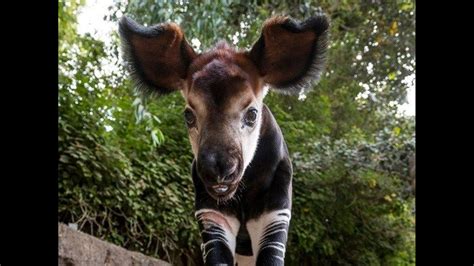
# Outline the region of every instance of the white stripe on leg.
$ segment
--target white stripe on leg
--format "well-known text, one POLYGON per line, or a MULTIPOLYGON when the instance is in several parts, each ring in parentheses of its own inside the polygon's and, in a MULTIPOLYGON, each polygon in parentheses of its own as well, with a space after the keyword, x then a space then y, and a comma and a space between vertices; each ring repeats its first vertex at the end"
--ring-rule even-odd
POLYGON ((203 254, 203 259, 205 263, 209 255, 212 251, 216 251, 214 244, 222 243, 228 248, 234 258, 235 258, 236 236, 241 223, 234 217, 229 216, 212 209, 201 209, 195 212, 196 217, 202 226, 201 234, 203 237, 203 242, 201 245, 201 250, 203 254), (205 234, 206 236, 207 241, 204 240, 205 234))
POLYGON ((273 257, 283 261, 286 249, 286 239, 288 232, 289 223, 291 218, 291 211, 288 209, 283 209, 265 213, 256 219, 251 220, 247 222, 247 228, 249 232, 252 244, 252 249, 254 257, 258 257, 259 252, 268 248, 275 250, 278 255, 274 254, 273 257))

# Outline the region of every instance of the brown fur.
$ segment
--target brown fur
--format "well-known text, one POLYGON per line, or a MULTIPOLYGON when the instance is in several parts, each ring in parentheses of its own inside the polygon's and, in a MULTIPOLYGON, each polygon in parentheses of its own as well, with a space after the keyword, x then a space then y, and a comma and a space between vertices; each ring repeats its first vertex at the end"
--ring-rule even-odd
POLYGON ((186 76, 187 70, 189 65, 197 56, 193 50, 186 41, 183 33, 179 26, 173 23, 158 25, 154 32, 150 32, 146 35, 137 33, 129 29, 135 25, 129 25, 129 28, 121 28, 126 32, 126 41, 129 45, 130 53, 136 63, 135 67, 137 72, 141 75, 142 81, 148 85, 156 87, 166 91, 170 91, 182 89, 182 81, 186 76))
POLYGON ((265 51, 263 54, 260 65, 261 70, 261 74, 265 77, 265 81, 271 84, 281 84, 294 79, 299 76, 304 74, 306 66, 311 59, 308 55, 311 54, 316 38, 315 32, 310 30, 296 33, 288 31, 281 26, 288 21, 288 17, 276 17, 265 22, 262 33, 262 36, 265 42, 265 51))
POLYGON ((232 231, 233 229, 227 221, 225 217, 221 214, 217 212, 203 212, 200 218, 203 222, 208 221, 212 223, 216 223, 224 228, 229 231, 232 231))
POLYGON ((187 102, 192 109, 197 108, 197 113, 214 113, 215 124, 221 119, 225 119, 225 114, 231 114, 240 111, 254 101, 261 95, 263 84, 257 70, 252 62, 246 55, 231 48, 226 43, 222 42, 217 45, 215 49, 196 58, 189 68, 189 72, 187 76, 187 88, 184 93, 187 102))
POLYGON ((201 81, 196 84, 202 88, 217 82, 222 82, 222 83, 235 81, 237 83, 240 81, 247 81, 256 96, 260 90, 262 86, 257 68, 244 52, 237 51, 229 46, 224 42, 219 42, 214 49, 197 57, 191 64, 187 77, 188 88, 192 88, 193 83, 198 79, 201 81))

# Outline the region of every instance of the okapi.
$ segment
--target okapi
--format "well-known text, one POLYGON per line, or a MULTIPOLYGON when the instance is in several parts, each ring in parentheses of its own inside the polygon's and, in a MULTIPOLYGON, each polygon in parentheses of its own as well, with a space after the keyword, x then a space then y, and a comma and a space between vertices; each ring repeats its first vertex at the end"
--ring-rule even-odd
POLYGON ((324 14, 320 13, 300 23, 289 17, 278 16, 270 18, 264 23, 261 36, 249 51, 236 50, 221 40, 212 50, 197 54, 186 40, 180 27, 173 23, 165 23, 145 28, 126 16, 119 23, 124 59, 137 88, 146 94, 161 95, 177 91, 181 91, 186 103, 184 115, 194 156, 192 164, 192 177, 195 190, 195 212, 203 242, 201 246, 203 259, 206 265, 222 264, 227 265, 283 265, 292 205, 292 166, 287 147, 280 129, 270 110, 263 102, 268 88, 288 94, 296 94, 318 82, 324 66, 328 40, 329 20, 324 14))

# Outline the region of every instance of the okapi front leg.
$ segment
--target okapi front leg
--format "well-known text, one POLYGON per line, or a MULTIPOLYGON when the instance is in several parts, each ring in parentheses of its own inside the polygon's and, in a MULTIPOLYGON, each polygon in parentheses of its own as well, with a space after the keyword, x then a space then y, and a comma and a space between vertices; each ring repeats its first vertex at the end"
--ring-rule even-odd
POLYGON ((284 265, 284 261, 289 224, 291 216, 291 213, 289 209, 280 209, 262 214, 258 219, 252 220, 247 223, 247 227, 251 236, 253 252, 256 257, 256 265, 284 265))
POLYGON ((252 246, 252 250, 256 260, 256 265, 284 265, 286 247, 289 225, 291 217, 292 187, 292 167, 289 159, 285 159, 280 162, 273 177, 272 183, 264 197, 264 209, 261 214, 250 220, 246 224, 251 238, 252 246))
POLYGON ((196 211, 195 215, 198 220, 202 238, 201 250, 202 252, 205 265, 234 265, 235 250, 236 244, 236 237, 240 224, 236 218, 221 213, 221 212, 211 209, 203 209, 196 211))

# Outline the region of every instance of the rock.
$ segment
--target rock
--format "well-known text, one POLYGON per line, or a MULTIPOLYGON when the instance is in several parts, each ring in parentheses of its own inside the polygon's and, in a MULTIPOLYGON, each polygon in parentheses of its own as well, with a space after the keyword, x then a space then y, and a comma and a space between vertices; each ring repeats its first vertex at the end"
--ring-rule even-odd
POLYGON ((146 256, 140 253, 130 251, 92 236, 73 229, 64 224, 59 223, 58 230, 58 266, 80 266, 103 265, 109 266, 116 265, 164 266, 172 265, 168 263, 151 257, 146 256))

